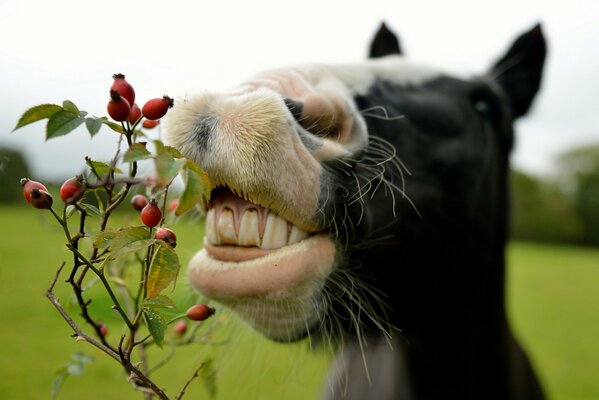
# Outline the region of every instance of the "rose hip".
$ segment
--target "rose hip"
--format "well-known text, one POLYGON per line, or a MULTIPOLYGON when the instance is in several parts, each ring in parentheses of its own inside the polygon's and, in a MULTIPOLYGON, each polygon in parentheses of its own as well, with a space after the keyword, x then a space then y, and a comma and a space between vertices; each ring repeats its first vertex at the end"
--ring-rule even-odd
POLYGON ((144 105, 142 109, 142 113, 144 117, 150 120, 157 120, 163 117, 167 113, 168 109, 173 107, 175 101, 166 95, 161 98, 157 98, 147 101, 144 105))
POLYGON ((208 306, 204 304, 197 304, 192 306, 187 310, 186 314, 189 319, 196 321, 204 321, 215 313, 215 309, 208 306))
POLYGON ((107 111, 111 118, 116 121, 121 122, 127 120, 131 110, 131 108, 128 101, 117 92, 111 89, 110 93, 111 99, 107 105, 107 111))
POLYGON ((162 218, 162 214, 160 208, 158 207, 156 199, 151 199, 149 204, 144 207, 141 212, 141 217, 142 221, 145 225, 149 227, 153 227, 157 226, 160 222, 162 218))
POLYGON ((62 185, 60 189, 60 196, 63 201, 68 204, 71 203, 75 203, 80 200, 83 196, 85 189, 83 182, 83 175, 79 175, 65 181, 62 185))
POLYGON ((143 121, 142 126, 147 129, 151 129, 156 127, 159 124, 159 120, 151 120, 147 119, 143 121))
POLYGON ((23 192, 24 196, 27 201, 27 202, 31 203, 31 190, 35 188, 41 190, 48 192, 48 189, 42 184, 38 182, 30 180, 29 178, 21 178, 20 183, 23 188, 23 192))
POLYGON ((120 94, 120 95, 126 99, 130 106, 133 106, 135 103, 135 92, 133 88, 125 79, 125 75, 119 73, 113 75, 114 81, 110 89, 113 90, 120 94))
POLYGON ((161 240, 165 242, 175 249, 176 246, 176 237, 175 233, 171 230, 167 228, 162 227, 157 229, 155 236, 156 239, 161 240))
POLYGON ((173 328, 174 332, 178 334, 179 335, 183 335, 187 330, 187 325, 186 321, 180 320, 176 322, 173 328))
POLYGON ((134 209, 138 211, 142 211, 144 207, 148 204, 147 198, 143 195, 139 194, 136 195, 131 198, 131 203, 134 209))
POLYGON ((31 199, 31 204, 35 207, 39 209, 51 209, 53 202, 53 197, 46 191, 35 188, 33 188, 30 193, 31 199))
POLYGON ((133 106, 131 108, 130 115, 129 113, 128 119, 131 124, 133 124, 138 121, 139 117, 140 119, 142 115, 141 112, 141 110, 137 104, 133 104, 133 106))

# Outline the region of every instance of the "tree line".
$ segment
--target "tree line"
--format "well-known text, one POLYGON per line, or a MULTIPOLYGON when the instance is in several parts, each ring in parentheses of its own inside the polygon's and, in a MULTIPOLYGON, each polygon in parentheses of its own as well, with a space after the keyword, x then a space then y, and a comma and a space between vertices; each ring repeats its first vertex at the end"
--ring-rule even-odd
MULTIPOLYGON (((599 246, 599 144, 569 149, 555 159, 556 173, 548 177, 542 177, 515 170, 511 171, 511 200, 512 214, 510 234, 513 239, 546 242, 577 244, 599 246)), ((19 182, 20 178, 30 176, 30 170, 24 157, 19 151, 4 148, 0 149, 0 204, 22 201, 22 192, 19 182)))

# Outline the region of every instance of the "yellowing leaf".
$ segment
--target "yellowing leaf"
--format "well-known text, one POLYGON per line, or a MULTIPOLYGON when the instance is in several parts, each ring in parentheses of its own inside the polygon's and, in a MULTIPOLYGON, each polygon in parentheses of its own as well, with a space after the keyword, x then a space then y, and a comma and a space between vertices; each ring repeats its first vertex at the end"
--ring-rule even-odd
POLYGON ((147 297, 150 298, 157 296, 167 287, 172 283, 176 281, 180 266, 178 257, 176 253, 170 245, 157 241, 156 244, 156 249, 152 258, 146 284, 147 292, 147 297))

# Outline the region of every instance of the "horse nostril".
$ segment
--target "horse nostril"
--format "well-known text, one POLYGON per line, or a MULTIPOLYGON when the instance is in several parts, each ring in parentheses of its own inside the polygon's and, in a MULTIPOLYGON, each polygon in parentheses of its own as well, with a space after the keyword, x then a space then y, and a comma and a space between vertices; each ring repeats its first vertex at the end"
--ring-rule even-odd
POLYGON ((301 122, 304 106, 303 102, 289 98, 285 97, 284 96, 283 100, 285 104, 291 113, 294 118, 297 122, 301 122))

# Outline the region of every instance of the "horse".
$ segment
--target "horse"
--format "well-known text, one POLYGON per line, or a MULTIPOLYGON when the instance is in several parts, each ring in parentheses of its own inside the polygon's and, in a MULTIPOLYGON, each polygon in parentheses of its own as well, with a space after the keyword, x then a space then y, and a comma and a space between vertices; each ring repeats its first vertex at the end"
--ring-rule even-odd
POLYGON ((403 55, 398 37, 383 23, 371 42, 369 59, 355 64, 309 64, 262 71, 231 90, 190 95, 177 102, 165 122, 165 141, 205 169, 213 185, 210 197, 201 205, 206 214, 204 241, 189 263, 188 277, 193 287, 209 298, 229 308, 264 336, 279 342, 292 342, 308 337, 314 342, 332 343, 338 354, 322 396, 327 399, 543 399, 543 390, 528 357, 511 332, 505 308, 505 248, 509 233, 509 155, 514 143, 514 121, 528 112, 540 88, 547 46, 540 23, 520 35, 486 72, 468 77, 414 62, 403 55))

